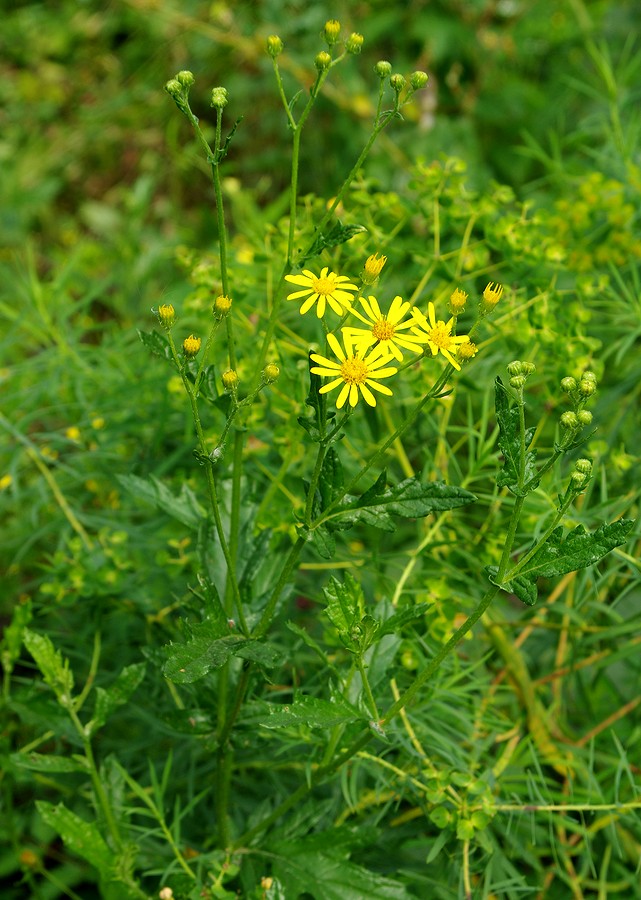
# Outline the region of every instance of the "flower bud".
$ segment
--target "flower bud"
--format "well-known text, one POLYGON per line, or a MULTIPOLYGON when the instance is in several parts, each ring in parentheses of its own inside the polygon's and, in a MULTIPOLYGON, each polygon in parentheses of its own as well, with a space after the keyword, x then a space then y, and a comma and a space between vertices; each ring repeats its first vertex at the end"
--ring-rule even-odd
POLYGON ((428 74, 421 70, 413 72, 409 79, 411 87, 414 91, 419 90, 423 88, 427 85, 428 81, 428 74))
POLYGON ((593 418, 592 413, 588 410, 583 409, 577 412, 577 417, 579 422, 582 426, 586 426, 591 423, 593 418))
POLYGON ((380 79, 384 79, 388 78, 391 74, 392 70, 392 64, 385 60, 381 60, 377 62, 374 68, 375 73, 377 74, 380 79))
POLYGON ((331 64, 331 57, 326 51, 322 51, 317 54, 314 61, 314 64, 318 72, 321 73, 328 70, 331 64))
POLYGON ((187 359, 193 359, 198 353, 201 346, 201 341, 200 337, 195 337, 191 335, 185 339, 183 343, 183 351, 187 359))
POLYGON ((329 47, 333 46, 338 40, 341 28, 340 22, 334 19, 326 21, 324 28, 324 38, 329 47))
POLYGON ((514 360, 507 365, 507 372, 512 376, 517 376, 523 374, 523 366, 522 362, 518 360, 514 360))
POLYGON ((345 43, 345 49, 347 53, 354 55, 360 54, 364 40, 363 35, 356 33, 352 33, 345 43))
POLYGON ((532 363, 527 361, 523 361, 522 366, 523 373, 527 378, 536 371, 536 366, 532 363))
POLYGON ((228 91, 223 87, 216 87, 212 90, 210 106, 217 109, 221 110, 228 104, 228 91))
POLYGON ((273 383, 279 377, 280 371, 279 367, 275 364, 271 363, 267 364, 263 370, 263 378, 266 383, 273 383))
POLYGON ((510 379, 509 383, 511 387, 521 390, 526 383, 526 376, 522 375, 516 375, 510 379))
POLYGON ((560 422, 561 426, 565 429, 576 429, 579 425, 579 421, 577 415, 572 411, 567 411, 562 414, 560 418, 560 422))
POLYGON ((450 296, 449 303, 449 309, 453 316, 457 316, 463 312, 464 310, 468 294, 457 287, 450 296))
POLYGON ((172 888, 167 885, 160 890, 159 895, 159 900, 174 900, 174 896, 172 888))
POLYGON ((481 313, 487 313, 493 310, 501 298, 503 291, 503 287, 499 284, 489 283, 486 287, 483 293, 483 299, 481 303, 481 313))
POLYGON ((390 78, 390 84, 394 91, 398 94, 402 91, 405 85, 405 78, 401 74, 395 73, 390 78))
POLYGON ((387 256, 383 256, 378 257, 377 252, 367 258, 361 278, 364 285, 373 285, 377 280, 387 260, 387 256))
POLYGON ((588 370, 583 373, 580 380, 587 381, 591 381, 596 385, 597 381, 596 376, 594 372, 588 370))
POLYGON ((215 316, 222 318, 228 315, 232 306, 232 300, 230 297, 223 295, 219 295, 214 302, 213 311, 215 316))
POLYGON ((266 43, 267 47, 267 53, 275 60, 283 51, 284 44, 278 35, 269 35, 266 43))
POLYGON ((183 99, 183 95, 184 91, 183 87, 179 81, 175 78, 170 80, 166 83, 164 88, 167 93, 177 102, 183 99))
POLYGON ((588 459, 583 458, 575 461, 575 470, 585 475, 590 475, 592 471, 592 462, 588 459))
POLYGON ((175 321, 175 312, 174 307, 170 304, 164 304, 159 307, 157 313, 160 323, 164 328, 169 329, 171 328, 175 321))
POLYGON ((469 340, 462 343, 458 346, 457 355, 458 359, 462 361, 467 361, 473 358, 478 353, 478 348, 476 344, 469 340))
POLYGON ((575 470, 571 475, 571 479, 572 485, 576 488, 583 488, 589 479, 589 476, 587 476, 581 472, 575 470))
POLYGON ((175 80, 179 82, 182 87, 187 90, 194 84, 195 80, 194 76, 192 72, 187 70, 182 70, 175 75, 175 80))
POLYGON ((596 389, 596 382, 582 378, 578 386, 579 391, 584 397, 588 397, 595 393, 596 389))
POLYGON ((570 394, 577 389, 577 383, 575 379, 570 376, 565 376, 561 381, 560 385, 562 390, 566 393, 570 394))
POLYGON ((239 382, 238 376, 235 370, 230 369, 222 374, 222 381, 224 386, 226 390, 230 391, 234 391, 237 386, 239 382))

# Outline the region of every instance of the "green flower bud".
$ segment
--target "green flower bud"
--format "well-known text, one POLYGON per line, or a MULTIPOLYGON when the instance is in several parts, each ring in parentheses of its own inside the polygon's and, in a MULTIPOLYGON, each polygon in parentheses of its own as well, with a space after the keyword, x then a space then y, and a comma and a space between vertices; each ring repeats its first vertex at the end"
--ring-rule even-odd
POLYGON ((223 384, 226 390, 231 391, 235 390, 239 382, 239 378, 235 370, 230 369, 222 374, 222 378, 223 384))
POLYGON ((363 35, 356 33, 352 33, 345 44, 345 49, 347 53, 354 55, 360 54, 364 40, 363 35))
POLYGON ((532 374, 536 371, 536 366, 532 363, 526 361, 522 363, 523 368, 523 372, 526 376, 530 376, 532 374))
POLYGON ((181 84, 178 80, 174 78, 166 83, 164 89, 173 99, 177 101, 183 98, 183 88, 181 84))
POLYGON ((217 87, 212 90, 210 106, 217 109, 221 110, 228 104, 228 91, 223 87, 217 87))
POLYGON ((592 462, 588 459, 583 458, 575 461, 575 470, 585 475, 590 475, 592 471, 592 462))
POLYGON ((280 370, 278 366, 272 363, 267 364, 263 370, 263 377, 265 382, 269 384, 274 382, 279 376, 280 370))
POLYGON ((561 415, 560 419, 560 423, 563 428, 568 429, 576 429, 579 425, 579 421, 577 415, 572 411, 566 411, 561 415))
POLYGON ((375 73, 377 74, 379 78, 384 79, 388 78, 391 74, 392 70, 392 66, 387 60, 382 60, 378 61, 374 68, 375 73))
POLYGON ((159 307, 157 313, 160 324, 166 329, 170 329, 173 325, 175 321, 175 311, 173 305, 169 304, 164 304, 159 307))
POLYGON ((563 378, 560 384, 561 388, 564 392, 569 394, 576 390, 577 386, 576 380, 572 376, 568 376, 563 378))
POLYGON ((413 72, 409 79, 411 87, 414 91, 419 90, 423 88, 427 85, 428 81, 428 74, 421 70, 413 72))
POLYGON ((390 78, 390 84, 394 91, 398 94, 402 91, 405 85, 405 79, 402 75, 397 73, 398 74, 393 74, 390 78))
POLYGON ((594 372, 588 370, 583 373, 581 377, 581 380, 593 382, 596 386, 597 380, 594 372))
POLYGON ((178 72, 175 78, 180 84, 184 88, 187 90, 194 84, 195 80, 194 76, 192 72, 187 70, 183 70, 178 72))
POLYGON ((338 40, 341 28, 340 22, 334 19, 326 21, 324 28, 324 38, 329 47, 333 46, 338 40))
POLYGON ((522 389, 526 383, 527 378, 523 375, 517 375, 512 377, 509 382, 510 386, 516 389, 522 389))
POLYGON ((589 477, 579 471, 574 471, 571 475, 571 479, 572 485, 576 488, 582 488, 586 484, 589 479, 589 477))
POLYGON ((590 411, 584 409, 577 412, 577 416, 579 423, 583 426, 589 425, 592 421, 593 417, 590 411))
POLYGON ((283 43, 279 36, 275 35, 270 35, 267 39, 267 52, 273 59, 277 58, 283 51, 283 43))
POLYGON ((523 366, 522 362, 518 360, 514 360, 508 364, 507 369, 508 374, 512 376, 517 376, 523 374, 523 366))
POLYGON ((580 392, 584 397, 588 397, 592 395, 596 390, 596 382, 582 378, 578 386, 580 392))
POLYGON ((314 61, 314 64, 318 72, 320 73, 328 70, 331 64, 331 57, 326 51, 322 51, 317 54, 314 61))

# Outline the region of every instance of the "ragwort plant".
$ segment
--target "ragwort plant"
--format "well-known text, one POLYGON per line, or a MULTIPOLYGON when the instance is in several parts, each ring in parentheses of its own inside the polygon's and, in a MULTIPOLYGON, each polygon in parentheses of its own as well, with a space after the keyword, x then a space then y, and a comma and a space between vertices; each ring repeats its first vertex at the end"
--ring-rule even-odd
MULTIPOLYGON (((217 290, 208 320, 183 331, 180 312, 167 302, 155 309, 159 330, 140 333, 144 345, 168 365, 182 386, 195 437, 194 457, 203 485, 203 497, 186 484, 177 496, 157 480, 128 475, 120 481, 136 498, 154 502, 198 534, 198 577, 171 642, 147 652, 154 672, 162 674, 176 707, 198 735, 207 762, 187 803, 177 797, 173 813, 165 804, 173 769, 171 753, 160 775, 152 764, 147 785, 115 759, 99 760, 95 738, 146 677, 143 661, 126 667, 110 687, 91 690, 101 651, 97 640, 86 685, 77 692, 72 668, 47 636, 32 628, 29 604, 19 605, 2 647, 6 696, 23 641, 67 716, 78 753, 54 758, 22 748, 22 765, 37 771, 84 775, 96 817, 90 822, 62 803, 37 802, 40 815, 71 850, 97 869, 104 897, 264 897, 333 896, 324 885, 334 880, 345 896, 409 897, 392 861, 384 867, 389 876, 347 860, 360 839, 345 824, 351 812, 375 802, 346 777, 365 759, 396 780, 440 832, 426 862, 427 873, 450 838, 462 847, 455 889, 470 897, 492 847, 489 837, 495 817, 513 807, 500 802, 498 785, 510 753, 488 775, 470 776, 459 766, 440 768, 425 752, 411 722, 412 706, 442 678, 443 664, 503 592, 533 606, 537 600, 537 579, 564 576, 591 565, 627 540, 633 522, 623 518, 592 530, 564 525, 591 480, 592 460, 576 457, 568 476, 559 464, 585 441, 598 380, 590 370, 565 376, 560 386, 571 406, 560 417, 552 449, 539 459, 536 427, 526 418, 526 390, 536 368, 529 361, 513 360, 496 379, 494 399, 501 465, 495 490, 511 497, 505 524, 489 511, 495 551, 484 560, 469 559, 464 576, 477 603, 471 613, 443 626, 441 645, 418 660, 403 639, 421 632, 431 604, 414 602, 406 588, 415 562, 454 511, 477 501, 468 489, 414 474, 401 439, 450 395, 450 384, 474 363, 488 321, 512 294, 491 280, 473 301, 460 283, 450 284, 448 300, 419 302, 422 288, 407 283, 404 295, 383 290, 387 258, 377 248, 358 266, 340 263, 341 251, 362 229, 337 218, 377 136, 401 119, 401 110, 428 81, 423 71, 405 78, 384 61, 377 63, 378 103, 371 132, 360 156, 316 221, 299 226, 298 168, 301 139, 322 87, 334 68, 359 52, 363 38, 356 33, 341 42, 339 23, 331 19, 324 28, 325 48, 315 58, 316 75, 308 95, 288 98, 277 63, 284 46, 276 35, 266 41, 291 141, 289 216, 272 237, 273 254, 266 262, 265 294, 250 291, 239 301, 230 264, 221 171, 238 122, 224 135, 223 118, 230 99, 222 86, 212 89, 213 144, 189 105, 193 74, 182 70, 165 87, 194 130, 212 172, 218 228, 217 290), (335 557, 347 538, 379 548, 378 531, 393 543, 398 522, 436 518, 387 597, 381 596, 364 569, 336 564, 335 557), (294 622, 279 626, 305 559, 320 581, 325 631, 322 637, 294 622), (273 432, 294 413, 298 419, 298 445, 280 446, 281 460, 266 474, 255 467, 250 442, 257 421, 273 432), (547 478, 556 486, 565 479, 542 528, 528 537, 520 531, 525 504, 547 478), (302 645, 320 661, 310 678, 294 657, 302 645), (264 803, 244 795, 247 778, 266 781, 264 803), (342 780, 345 807, 318 789, 342 780), (196 815, 189 840, 200 845, 196 853, 184 844, 181 822, 196 815), (406 478, 387 474, 391 451, 397 455, 406 478), (282 766, 287 776, 277 789, 269 772, 282 766), (287 668, 292 686, 272 683, 287 668), (465 329, 459 324, 471 306, 474 313, 465 329), (268 699, 286 693, 286 703, 268 699), (471 585, 486 579, 480 593, 471 585)), ((540 730, 543 757, 555 772, 566 773, 571 763, 540 730)), ((497 649, 509 657, 502 632, 486 620, 497 649)), ((25 864, 55 885, 55 876, 26 859, 25 864)))

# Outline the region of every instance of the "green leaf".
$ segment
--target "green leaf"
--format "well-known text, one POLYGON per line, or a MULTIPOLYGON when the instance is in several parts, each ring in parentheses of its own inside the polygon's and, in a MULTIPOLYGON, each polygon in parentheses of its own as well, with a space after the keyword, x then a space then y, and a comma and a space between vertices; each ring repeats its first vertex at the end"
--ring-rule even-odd
POLYGON ((138 330, 139 337, 144 346, 153 354, 162 358, 173 361, 173 357, 171 351, 168 339, 163 335, 156 331, 146 332, 138 330))
POLYGON ((111 878, 113 874, 112 864, 113 854, 105 842, 100 832, 95 824, 86 821, 69 810, 62 804, 55 805, 42 801, 36 801, 36 806, 42 818, 63 840, 68 850, 85 859, 99 871, 104 878, 111 878))
POLYGON ((535 462, 536 458, 536 451, 527 450, 533 438, 535 432, 534 428, 526 429, 525 436, 525 463, 523 477, 523 483, 528 485, 527 492, 518 487, 519 483, 520 459, 521 449, 520 418, 518 406, 510 407, 509 395, 500 377, 497 376, 495 383, 495 410, 499 433, 498 445, 503 457, 503 467, 497 478, 497 483, 499 487, 507 486, 510 491, 517 496, 523 496, 538 487, 539 480, 536 476, 535 462))
POLYGON ((11 764, 18 768, 51 774, 58 773, 81 772, 87 775, 88 767, 85 757, 62 757, 45 754, 33 753, 12 753, 9 758, 11 764))
POLYGON ((630 519, 623 519, 616 522, 604 525, 589 534, 581 524, 574 529, 562 541, 563 529, 560 525, 550 536, 545 544, 533 556, 519 573, 519 577, 535 578, 540 576, 547 577, 563 575, 591 565, 601 559, 612 550, 626 542, 635 522, 630 519))
POLYGON ((233 655, 256 663, 267 668, 272 668, 281 665, 284 659, 282 651, 274 645, 255 641, 246 641, 239 646, 234 648, 233 655))
POLYGON ((379 638, 386 634, 396 633, 400 633, 405 626, 422 618, 432 606, 427 603, 420 603, 413 606, 408 607, 393 615, 381 623, 378 635, 379 638))
POLYGON ((517 576, 509 581, 499 582, 495 579, 498 571, 498 566, 487 566, 486 571, 490 581, 505 591, 513 594, 520 600, 526 604, 532 606, 536 603, 538 596, 538 592, 537 585, 535 580, 526 576, 517 576))
POLYGON ((87 727, 88 734, 92 735, 104 725, 115 709, 126 704, 144 678, 146 666, 143 662, 126 667, 122 670, 116 680, 108 689, 96 688, 96 699, 94 713, 91 721, 87 727))
POLYGON ((25 630, 32 618, 32 606, 31 599, 17 603, 13 610, 11 622, 5 627, 0 646, 0 656, 3 668, 7 676, 12 672, 15 662, 19 659, 23 643, 25 630))
POLYGON ((340 634, 349 636, 355 626, 359 624, 365 613, 365 601, 362 589, 359 583, 348 571, 342 583, 333 575, 328 584, 323 590, 324 595, 327 602, 326 612, 330 620, 340 634))
POLYGON ((310 727, 330 728, 336 725, 363 720, 363 716, 358 710, 342 697, 336 696, 333 702, 314 697, 301 695, 297 695, 290 705, 264 704, 263 708, 264 712, 255 720, 258 724, 271 728, 304 724, 310 727))
POLYGON ((183 484, 180 493, 176 496, 163 484, 153 476, 143 478, 133 475, 117 475, 118 482, 135 498, 142 500, 161 509, 172 517, 191 528, 198 528, 205 516, 205 512, 192 491, 187 485, 183 484))
POLYGON ((74 682, 74 678, 67 659, 63 659, 60 652, 56 650, 48 637, 25 628, 24 633, 24 644, 28 651, 33 657, 45 681, 55 692, 62 705, 70 705, 74 682))
POLYGON ((346 515, 354 522, 359 520, 387 531, 394 531, 396 526, 391 517, 422 518, 434 512, 448 510, 468 504, 476 500, 476 496, 462 488, 439 482, 422 483, 418 478, 409 478, 395 486, 384 489, 384 476, 379 476, 377 482, 367 491, 359 497, 346 496, 337 513, 332 513, 332 517, 346 515))
POLYGON ((162 669, 164 676, 174 683, 192 683, 205 677, 211 669, 221 667, 233 654, 237 645, 244 640, 240 635, 220 635, 220 624, 207 618, 204 622, 191 626, 186 625, 186 631, 190 638, 186 643, 175 644, 171 643, 161 650, 167 659, 162 669))
POLYGON ((285 888, 286 896, 296 897, 309 894, 316 900, 407 900, 411 900, 412 896, 401 883, 348 861, 336 853, 307 850, 304 844, 302 848, 294 844, 290 844, 285 852, 276 856, 273 861, 273 871, 285 888))
POLYGON ((323 250, 332 248, 342 244, 348 241, 357 234, 368 231, 364 226, 355 224, 344 226, 338 219, 329 231, 319 233, 305 256, 300 258, 301 265, 307 260, 313 257, 319 256, 323 250))
MULTIPOLYGON (((337 497, 343 494, 344 481, 342 464, 336 450, 332 447, 327 449, 323 462, 319 478, 318 487, 320 502, 320 508, 318 512, 324 511, 332 502, 337 497)), ((315 510, 315 515, 319 514, 315 510)))
POLYGON ((321 557, 325 559, 329 559, 333 558, 336 548, 336 541, 333 533, 327 528, 321 525, 313 529, 306 531, 306 539, 311 542, 321 557))

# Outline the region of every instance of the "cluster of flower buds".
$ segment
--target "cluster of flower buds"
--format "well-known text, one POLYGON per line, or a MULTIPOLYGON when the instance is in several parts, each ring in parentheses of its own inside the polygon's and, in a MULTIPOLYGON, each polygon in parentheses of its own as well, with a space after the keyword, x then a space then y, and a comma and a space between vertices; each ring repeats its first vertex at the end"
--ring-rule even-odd
POLYGON ((522 391, 526 383, 528 377, 536 371, 536 367, 533 363, 525 361, 515 360, 508 364, 507 369, 510 379, 509 383, 512 388, 522 391))
POLYGON ((188 109, 188 99, 189 91, 195 80, 193 73, 187 70, 182 70, 165 84, 165 90, 174 100, 179 109, 184 112, 188 109))
POLYGON ((570 437, 584 427, 590 424, 592 420, 592 415, 590 411, 584 408, 589 399, 597 391, 597 382, 595 374, 591 371, 585 371, 578 380, 571 376, 564 377, 561 382, 561 388, 571 398, 574 408, 563 413, 560 418, 560 424, 563 430, 570 433, 570 437))
POLYGON ((574 469, 570 477, 570 482, 571 488, 575 491, 579 491, 586 487, 592 473, 592 463, 590 459, 582 458, 575 462, 574 469))

